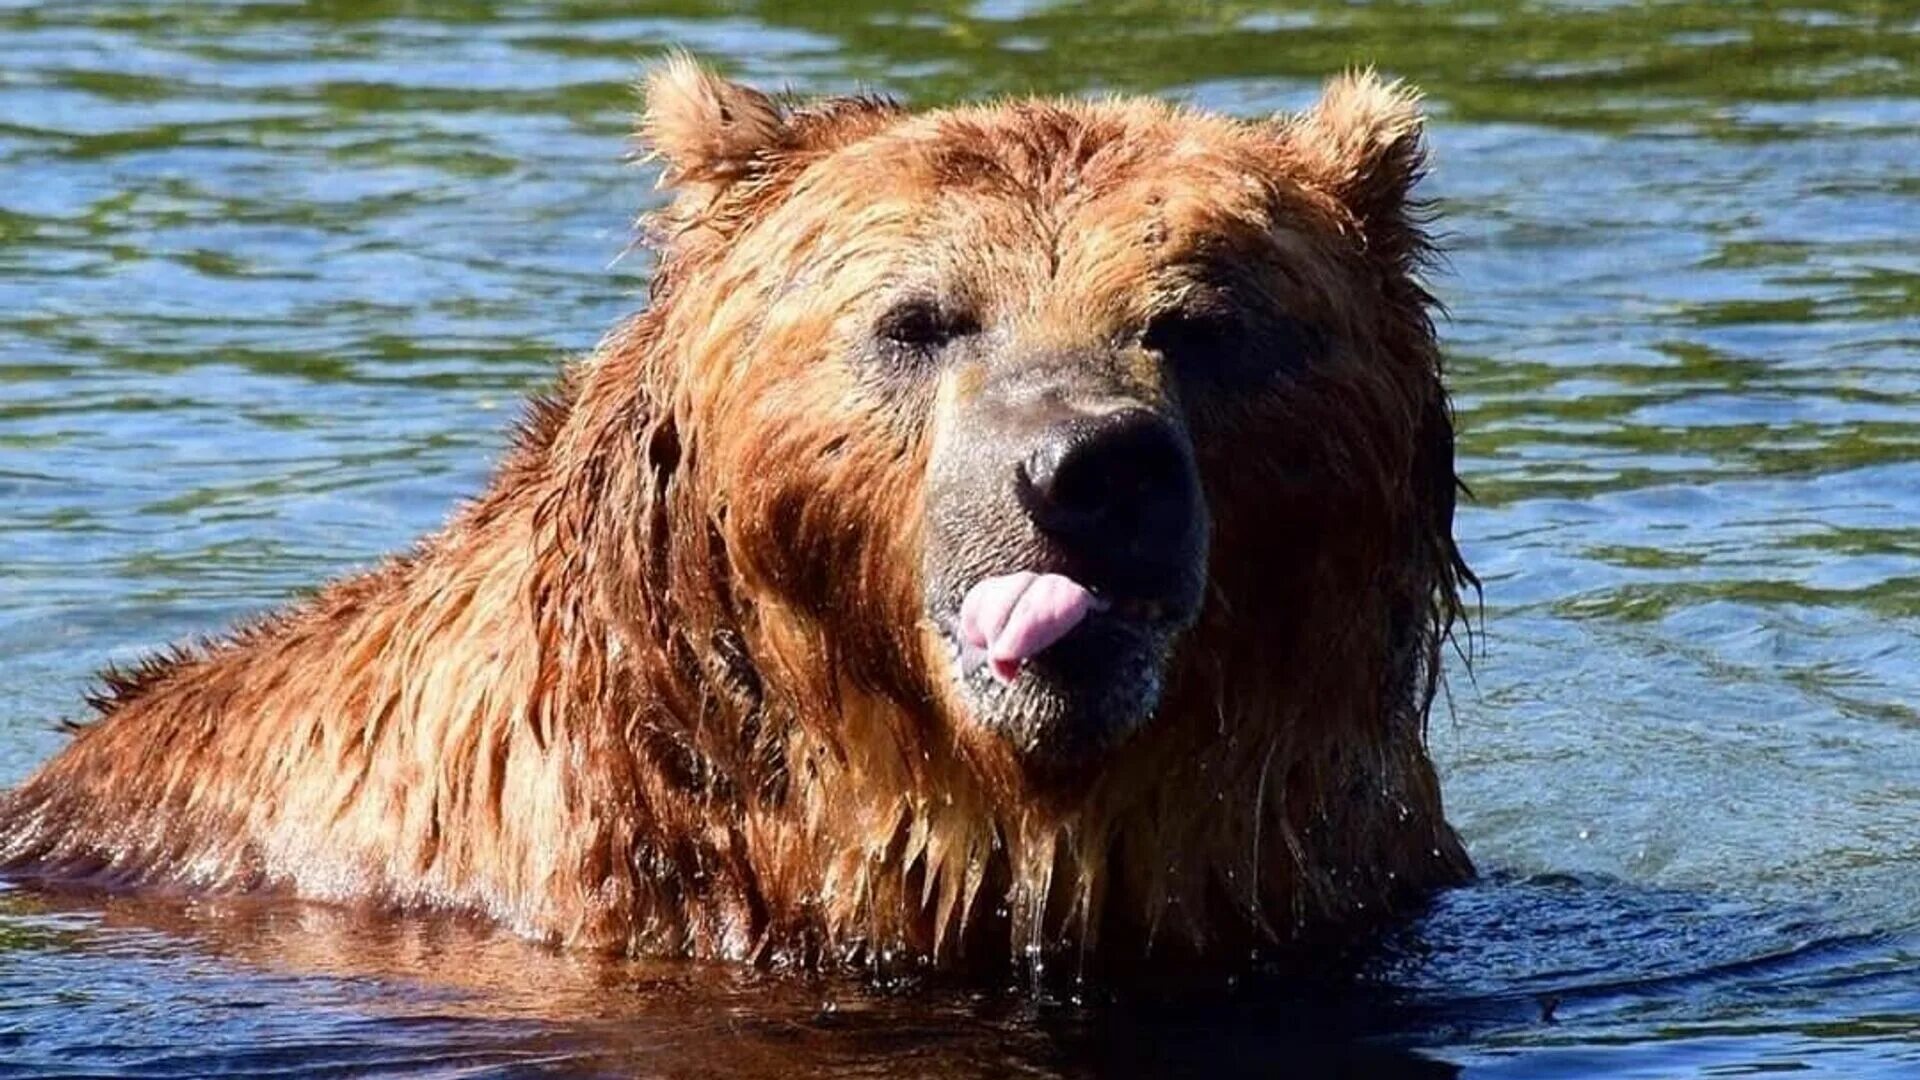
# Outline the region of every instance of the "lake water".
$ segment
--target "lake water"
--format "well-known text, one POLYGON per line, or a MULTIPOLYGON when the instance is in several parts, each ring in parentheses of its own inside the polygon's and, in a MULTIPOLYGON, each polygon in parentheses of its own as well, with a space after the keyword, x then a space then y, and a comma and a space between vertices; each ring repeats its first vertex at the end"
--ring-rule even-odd
POLYGON ((1133 1005, 779 979, 688 965, 608 964, 554 955, 455 921, 369 921, 321 908, 0 892, 0 1077, 282 1075, 1134 1075, 1146 1073, 1432 1076, 1920 1075, 1920 7, 1902 0, 1717 3, 1039 3, 673 3, 617 15, 590 3, 0 3, 0 784, 54 752, 96 667, 223 624, 407 542, 480 484, 522 396, 640 300, 647 260, 620 256, 652 178, 621 163, 636 60, 680 43, 761 84, 810 91, 874 87, 923 103, 1017 91, 1158 93, 1248 115, 1305 104, 1324 75, 1366 61, 1427 89, 1450 263, 1439 279, 1471 502, 1458 527, 1487 590, 1473 675, 1457 667, 1433 730, 1453 816, 1486 875, 1383 943, 1359 979, 1243 986, 1224 998, 1133 1005))

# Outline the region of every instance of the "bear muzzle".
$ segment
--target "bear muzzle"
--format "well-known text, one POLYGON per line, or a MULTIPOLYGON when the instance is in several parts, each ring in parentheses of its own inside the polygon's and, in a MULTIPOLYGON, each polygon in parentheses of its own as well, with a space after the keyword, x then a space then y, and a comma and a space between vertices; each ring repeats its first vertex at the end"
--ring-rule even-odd
POLYGON ((1081 770, 1146 723, 1158 705, 1173 644, 1197 617, 1205 586, 1209 517, 1189 436, 1170 408, 1123 392, 1099 373, 1105 365, 1057 363, 1025 367, 988 381, 953 413, 935 456, 929 493, 928 614, 945 631, 968 722, 995 731, 1029 764, 1046 771, 1081 770))

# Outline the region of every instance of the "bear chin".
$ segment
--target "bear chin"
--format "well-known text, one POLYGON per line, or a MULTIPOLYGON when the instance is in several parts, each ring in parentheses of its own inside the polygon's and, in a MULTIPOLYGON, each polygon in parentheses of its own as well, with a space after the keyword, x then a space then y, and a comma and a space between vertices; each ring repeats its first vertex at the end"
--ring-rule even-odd
POLYGON ((962 647, 952 619, 943 619, 951 676, 967 714, 963 723, 991 734, 1011 751, 1034 780, 1057 783, 1088 779, 1112 752, 1150 725, 1162 699, 1170 660, 1181 629, 1176 620, 1145 620, 1105 611, 1091 616, 1060 641, 1023 663, 1012 682, 997 677, 982 655, 962 647))

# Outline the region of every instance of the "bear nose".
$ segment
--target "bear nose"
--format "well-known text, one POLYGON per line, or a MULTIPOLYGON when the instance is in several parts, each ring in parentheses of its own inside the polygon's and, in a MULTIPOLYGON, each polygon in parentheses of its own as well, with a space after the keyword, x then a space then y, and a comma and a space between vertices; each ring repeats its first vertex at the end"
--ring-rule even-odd
POLYGON ((1016 485, 1023 507, 1037 528, 1071 551, 1081 554, 1105 553, 1160 563, 1185 554, 1198 517, 1198 478, 1189 443, 1183 432, 1166 418, 1147 408, 1126 407, 1095 416, 1082 416, 1050 426, 1032 452, 1016 466, 1016 485))

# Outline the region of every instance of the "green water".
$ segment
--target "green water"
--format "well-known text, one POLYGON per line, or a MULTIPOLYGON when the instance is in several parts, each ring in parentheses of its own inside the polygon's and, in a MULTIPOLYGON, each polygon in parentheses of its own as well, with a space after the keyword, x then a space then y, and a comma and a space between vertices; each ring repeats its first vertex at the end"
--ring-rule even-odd
POLYGON ((462 925, 364 925, 336 912, 0 893, 0 1075, 1133 1075, 1144 1072, 1399 1076, 1920 1075, 1920 62, 1920 5, 1910 0, 1768 3, 875 4, 0 3, 0 784, 55 751, 96 667, 225 623, 407 542, 479 485, 522 395, 641 300, 648 260, 620 254, 652 178, 621 163, 636 61, 678 43, 760 84, 820 92, 875 87, 921 103, 1023 91, 1156 93, 1248 115, 1305 104, 1325 74, 1369 62, 1429 92, 1437 197, 1452 259, 1439 277, 1471 502, 1458 528, 1487 589, 1481 654, 1433 726, 1453 815, 1487 877, 1390 939, 1357 983, 1252 988, 1231 1001, 1125 1010, 1027 998, 772 982, 742 972, 558 958, 462 925))

